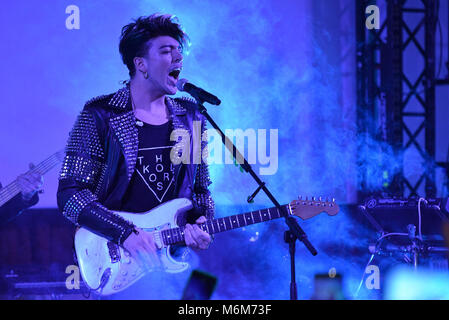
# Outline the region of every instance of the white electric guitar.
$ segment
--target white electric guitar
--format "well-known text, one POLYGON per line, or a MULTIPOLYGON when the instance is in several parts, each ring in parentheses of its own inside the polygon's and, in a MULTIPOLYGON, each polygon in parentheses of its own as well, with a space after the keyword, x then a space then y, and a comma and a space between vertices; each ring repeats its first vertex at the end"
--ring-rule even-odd
MULTIPOLYGON (((80 228, 75 235, 75 249, 82 277, 87 286, 101 295, 110 295, 123 290, 144 276, 146 272, 161 271, 176 273, 184 271, 189 267, 188 263, 175 261, 170 254, 170 245, 184 244, 184 228, 176 225, 176 216, 193 208, 190 199, 178 198, 167 202, 145 213, 137 214, 133 213, 115 212, 125 219, 132 222, 139 228, 152 233, 156 244, 159 249, 158 253, 162 267, 155 269, 144 269, 121 247, 91 232, 84 228, 80 228)), ((278 209, 276 207, 210 220, 198 226, 209 234, 213 234, 283 217, 278 209)), ((335 201, 323 201, 313 198, 304 200, 300 199, 283 206, 288 215, 295 215, 305 220, 324 212, 330 215, 335 215, 339 212, 339 208, 335 201)))

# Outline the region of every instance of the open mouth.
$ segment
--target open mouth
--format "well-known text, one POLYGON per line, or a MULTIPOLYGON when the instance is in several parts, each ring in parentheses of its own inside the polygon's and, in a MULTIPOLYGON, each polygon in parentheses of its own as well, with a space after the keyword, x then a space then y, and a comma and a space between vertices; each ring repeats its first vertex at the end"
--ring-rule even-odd
POLYGON ((177 68, 173 70, 169 73, 169 76, 173 78, 175 80, 177 80, 181 71, 181 69, 177 68))

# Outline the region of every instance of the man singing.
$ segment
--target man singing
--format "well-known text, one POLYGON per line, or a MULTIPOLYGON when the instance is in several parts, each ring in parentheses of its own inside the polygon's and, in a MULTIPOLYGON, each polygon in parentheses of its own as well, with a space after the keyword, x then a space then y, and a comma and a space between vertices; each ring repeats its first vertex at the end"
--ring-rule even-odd
MULTIPOLYGON (((195 162, 173 164, 170 158, 170 152, 175 142, 169 138, 174 129, 185 129, 192 135, 194 123, 201 123, 201 131, 205 131, 205 118, 197 111, 195 101, 184 98, 169 98, 177 92, 176 84, 183 65, 183 48, 187 45, 188 37, 171 15, 152 15, 140 18, 122 28, 119 49, 124 63, 129 71, 130 79, 123 88, 115 93, 94 98, 86 103, 71 132, 66 149, 66 155, 60 174, 57 198, 59 208, 63 215, 77 225, 85 228, 121 246, 142 263, 153 265, 159 263, 154 240, 151 234, 138 228, 112 211, 123 211, 136 213, 145 212, 173 198, 190 198, 195 208, 179 219, 177 224, 185 226, 185 244, 194 249, 207 249, 211 241, 211 236, 196 226, 214 216, 214 205, 208 187, 210 182, 207 164, 195 162)), ((201 142, 201 150, 207 147, 206 142, 201 142)))

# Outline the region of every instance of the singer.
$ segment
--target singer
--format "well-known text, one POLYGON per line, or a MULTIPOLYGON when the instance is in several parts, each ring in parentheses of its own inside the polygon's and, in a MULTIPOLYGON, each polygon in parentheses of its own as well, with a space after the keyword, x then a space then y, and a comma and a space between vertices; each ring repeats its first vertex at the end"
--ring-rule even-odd
MULTIPOLYGON (((75 224, 91 231, 122 247, 145 266, 159 265, 156 245, 152 235, 119 216, 115 211, 143 213, 173 198, 187 198, 192 200, 194 208, 184 215, 177 217, 177 224, 185 227, 185 245, 194 249, 207 249, 212 237, 196 225, 214 217, 214 203, 208 189, 210 182, 207 163, 195 164, 194 160, 187 163, 173 164, 170 159, 170 151, 174 143, 169 136, 174 129, 187 129, 192 137, 193 123, 201 123, 202 134, 205 129, 205 118, 196 110, 194 101, 184 98, 173 99, 169 97, 177 92, 177 82, 183 66, 183 49, 188 43, 188 38, 175 18, 170 15, 155 14, 142 17, 123 27, 120 38, 119 49, 123 61, 129 71, 130 78, 122 89, 112 94, 96 97, 87 102, 77 119, 68 139, 65 159, 60 173, 57 199, 59 208, 63 215, 75 224)), ((207 148, 207 143, 201 142, 201 149, 207 148)))

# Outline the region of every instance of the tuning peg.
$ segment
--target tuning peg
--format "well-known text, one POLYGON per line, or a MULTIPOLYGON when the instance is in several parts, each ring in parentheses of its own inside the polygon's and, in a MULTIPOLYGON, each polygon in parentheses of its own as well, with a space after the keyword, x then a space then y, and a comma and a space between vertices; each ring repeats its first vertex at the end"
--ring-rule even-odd
POLYGON ((320 195, 319 200, 319 204, 320 202, 321 206, 325 207, 323 206, 326 206, 326 203, 324 202, 322 197, 320 195))

